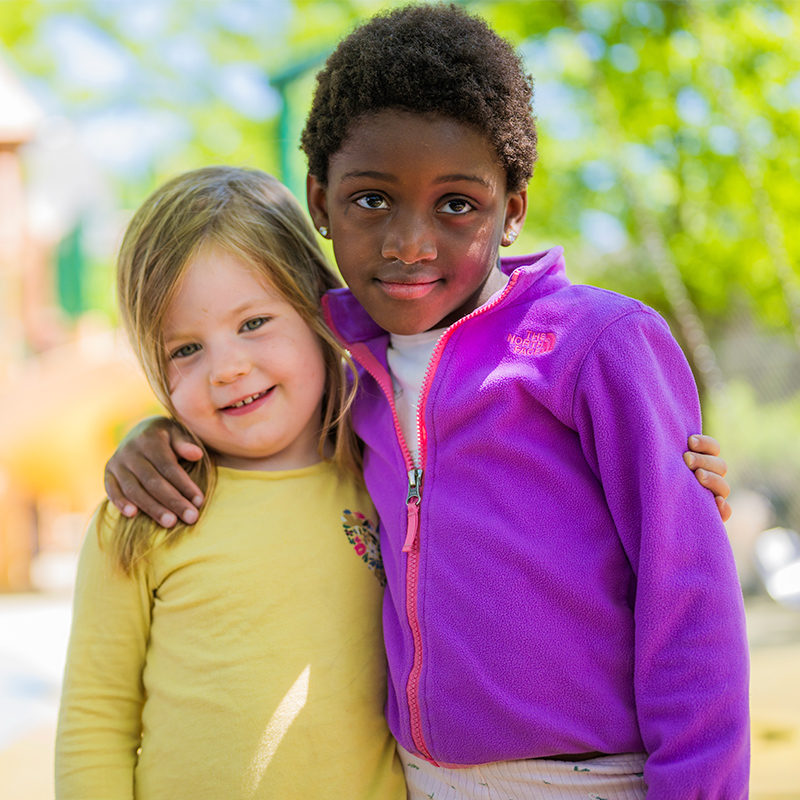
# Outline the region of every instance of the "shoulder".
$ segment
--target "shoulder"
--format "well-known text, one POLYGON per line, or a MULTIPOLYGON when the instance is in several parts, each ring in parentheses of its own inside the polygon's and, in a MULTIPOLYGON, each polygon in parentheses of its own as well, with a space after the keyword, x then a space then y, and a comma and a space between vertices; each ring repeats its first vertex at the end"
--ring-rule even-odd
POLYGON ((335 506, 355 510, 358 516, 374 521, 376 520, 376 513, 372 501, 362 480, 358 480, 355 475, 347 470, 339 469, 332 463, 326 461, 326 467, 322 474, 326 485, 333 495, 335 506))
POLYGON ((266 518, 282 509, 304 515, 316 513, 329 514, 331 510, 351 506, 371 508, 369 497, 362 483, 346 470, 339 470, 332 462, 322 461, 310 466, 283 472, 244 471, 219 468, 216 487, 205 516, 201 520, 206 526, 215 527, 221 524, 266 518), (315 498, 313 503, 308 502, 309 497, 315 498))
POLYGON ((579 284, 566 287, 553 298, 564 334, 578 337, 587 351, 607 339, 618 339, 617 346, 624 346, 627 338, 631 338, 633 344, 641 334, 658 339, 664 337, 674 342, 668 323, 658 312, 637 299, 608 290, 592 286, 579 284))
POLYGON ((570 284, 554 294, 552 300, 555 305, 563 307, 576 323, 595 326, 599 330, 618 321, 630 317, 625 324, 646 324, 657 321, 663 324, 663 320, 657 312, 637 299, 610 290, 583 284, 570 284))
POLYGON ((510 277, 509 284, 510 291, 504 306, 509 308, 526 306, 569 310, 570 314, 577 313, 584 319, 601 321, 637 310, 654 312, 638 300, 616 292, 590 285, 574 283, 568 279, 562 247, 554 247, 547 251, 514 259, 503 259, 503 268, 510 277))
POLYGON ((602 404, 615 395, 621 407, 636 408, 636 397, 653 404, 663 413, 668 405, 695 413, 697 409, 697 388, 688 360, 665 319, 643 303, 601 290, 594 290, 590 295, 603 301, 603 310, 592 318, 593 325, 584 328, 586 336, 580 358, 575 370, 575 397, 584 396, 591 398, 594 404, 602 404))
POLYGON ((609 290, 589 285, 570 282, 563 270, 563 264, 559 259, 552 270, 545 269, 540 263, 529 266, 521 266, 512 273, 512 285, 504 303, 500 303, 500 310, 505 311, 512 316, 516 314, 532 314, 570 321, 577 327, 593 326, 602 327, 625 315, 637 312, 653 315, 657 320, 660 315, 637 299, 609 290))
POLYGON ((126 547, 126 537, 130 538, 131 530, 138 531, 147 528, 154 530, 153 524, 143 519, 131 520, 123 517, 110 502, 104 501, 95 510, 86 528, 80 550, 77 567, 76 591, 80 588, 91 591, 91 587, 107 589, 137 582, 143 578, 147 567, 142 563, 137 564, 129 571, 122 566, 122 554, 126 547))
POLYGON ((593 350, 607 342, 611 353, 623 353, 630 347, 638 347, 640 337, 674 342, 668 324, 657 312, 640 301, 611 291, 591 286, 566 283, 547 292, 528 291, 519 293, 503 312, 493 318, 495 337, 498 330, 505 334, 503 338, 509 342, 513 353, 541 356, 546 354, 549 361, 554 361, 570 375, 576 375, 583 360, 591 355, 593 350), (537 344, 533 350, 527 346, 530 341, 537 344))
POLYGON ((108 554, 113 544, 118 527, 123 519, 117 508, 109 500, 104 500, 93 512, 86 529, 82 546, 82 550, 95 549, 108 554))

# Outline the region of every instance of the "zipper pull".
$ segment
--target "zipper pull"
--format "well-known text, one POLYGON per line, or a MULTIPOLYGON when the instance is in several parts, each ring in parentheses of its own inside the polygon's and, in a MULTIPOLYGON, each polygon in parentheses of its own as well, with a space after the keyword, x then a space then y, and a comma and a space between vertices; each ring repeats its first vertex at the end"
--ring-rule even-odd
POLYGON ((420 489, 423 470, 415 468, 408 472, 408 491, 406 500, 408 513, 407 524, 407 535, 402 550, 404 552, 410 552, 415 541, 419 525, 419 505, 421 501, 420 489))
POLYGON ((415 500, 418 506, 421 500, 420 489, 422 473, 423 473, 422 469, 414 468, 408 472, 408 491, 406 501, 407 505, 413 500, 415 500))

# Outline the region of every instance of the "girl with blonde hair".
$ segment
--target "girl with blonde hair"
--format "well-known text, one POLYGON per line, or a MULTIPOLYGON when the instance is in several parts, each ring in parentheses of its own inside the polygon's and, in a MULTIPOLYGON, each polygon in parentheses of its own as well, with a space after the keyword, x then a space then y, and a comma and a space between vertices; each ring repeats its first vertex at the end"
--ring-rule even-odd
POLYGON ((129 224, 118 259, 118 290, 123 322, 150 384, 165 407, 202 450, 203 457, 193 465, 193 478, 210 500, 196 526, 164 529, 141 516, 128 520, 106 502, 95 515, 81 553, 57 741, 56 786, 58 798, 301 797, 404 798, 402 776, 382 711, 386 688, 380 616, 383 574, 374 533, 375 512, 359 479, 360 457, 347 415, 354 387, 344 379, 345 354, 322 321, 320 297, 337 284, 296 201, 278 180, 257 171, 218 167, 194 171, 173 179, 150 196, 129 224))

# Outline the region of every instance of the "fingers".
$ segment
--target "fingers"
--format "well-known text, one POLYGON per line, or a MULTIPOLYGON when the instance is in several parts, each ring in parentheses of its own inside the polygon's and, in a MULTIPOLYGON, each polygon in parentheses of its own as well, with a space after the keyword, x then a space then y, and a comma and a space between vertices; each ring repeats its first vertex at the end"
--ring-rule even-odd
POLYGON ((195 462, 203 455, 199 447, 186 438, 185 434, 173 425, 167 430, 158 430, 158 436, 165 439, 166 446, 148 447, 147 452, 142 454, 155 470, 155 474, 147 468, 147 464, 142 464, 143 473, 136 472, 146 489, 153 489, 155 498, 162 500, 171 510, 186 521, 185 512, 193 510, 192 506, 199 507, 204 499, 199 487, 193 482, 178 460, 178 456, 195 462), (180 451, 176 453, 176 447, 180 447, 180 451), (176 497, 180 498, 176 507, 176 497), (186 506, 187 499, 191 506, 186 506), (163 484, 162 477, 168 485, 163 484))
POLYGON ((105 484, 109 498, 123 515, 131 517, 140 511, 166 527, 173 527, 179 518, 188 524, 196 522, 199 515, 196 507, 203 503, 202 493, 181 466, 173 446, 173 441, 180 444, 181 456, 196 461, 199 448, 187 440, 174 423, 166 419, 158 418, 142 422, 121 445, 106 465, 105 484))
POLYGON ((726 498, 730 495, 730 486, 724 476, 727 472, 727 466, 722 458, 715 456, 699 455, 691 452, 684 454, 684 460, 687 465, 694 470, 696 479, 714 494, 716 503, 723 522, 727 522, 732 514, 732 509, 726 498))
POLYGON ((183 430, 175 426, 170 426, 169 431, 169 440, 171 448, 175 451, 180 458, 190 461, 197 461, 201 459, 203 454, 201 448, 196 445, 183 430))
POLYGON ((725 479, 727 472, 727 463, 719 456, 720 450, 720 444, 713 437, 705 435, 694 435, 689 437, 688 444, 692 452, 684 453, 684 460, 688 467, 693 470, 698 481, 715 495, 715 499, 722 521, 725 522, 731 517, 732 509, 726 498, 730 495, 730 486, 725 479))
POLYGON ((694 471, 703 470, 724 478, 727 473, 727 464, 720 456, 704 455, 692 452, 688 452, 684 454, 684 460, 687 466, 694 471))
POLYGON ((719 456, 720 452, 720 446, 718 441, 713 437, 701 434, 689 436, 688 444, 689 449, 697 453, 706 454, 712 456, 719 456))
POLYGON ((710 472, 704 469, 696 469, 695 476, 702 486, 708 489, 717 497, 726 500, 730 493, 730 486, 723 476, 713 472, 710 472))
POLYGON ((129 518, 135 516, 138 510, 124 495, 115 476, 106 468, 104 479, 105 490, 108 497, 115 507, 119 509, 120 513, 129 518))
POLYGON ((723 498, 719 496, 714 497, 723 522, 727 522, 732 514, 732 509, 729 503, 723 498))
MULTIPOLYGON (((136 507, 140 511, 167 528, 174 526, 179 518, 189 525, 195 523, 200 515, 197 509, 170 481, 151 461, 141 457, 133 457, 128 455, 128 466, 117 466, 114 476, 124 501, 136 507)), ((174 469, 168 472, 174 476, 178 471, 183 472, 176 460, 174 469)), ((124 513, 123 507, 109 494, 117 507, 124 513)), ((189 484, 194 485, 188 477, 183 473, 189 484)), ((198 489, 194 487, 195 494, 199 494, 198 489)))

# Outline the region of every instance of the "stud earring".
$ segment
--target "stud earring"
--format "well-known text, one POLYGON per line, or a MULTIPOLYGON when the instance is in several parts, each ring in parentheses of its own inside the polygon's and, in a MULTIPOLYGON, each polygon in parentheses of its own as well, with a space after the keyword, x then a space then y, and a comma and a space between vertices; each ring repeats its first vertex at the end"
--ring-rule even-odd
POLYGON ((319 226, 318 230, 321 236, 327 239, 328 237, 328 231, 327 227, 323 226, 319 226))
POLYGON ((513 244, 518 234, 513 229, 506 232, 506 238, 509 244, 513 244))

